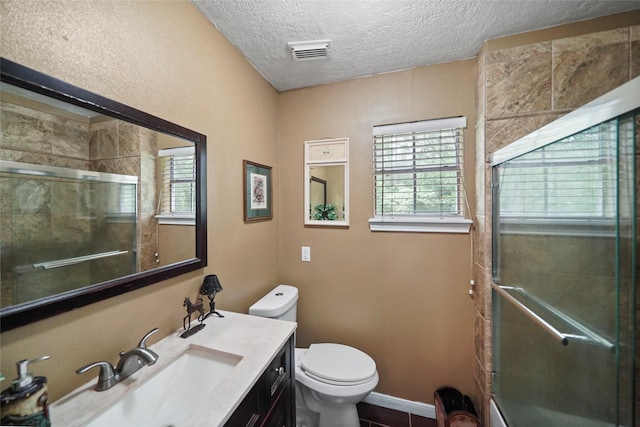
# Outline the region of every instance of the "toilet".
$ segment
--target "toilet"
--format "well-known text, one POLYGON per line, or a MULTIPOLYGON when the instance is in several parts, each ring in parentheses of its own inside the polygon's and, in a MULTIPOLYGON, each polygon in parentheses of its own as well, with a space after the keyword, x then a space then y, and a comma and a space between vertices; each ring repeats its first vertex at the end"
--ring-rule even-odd
MULTIPOLYGON (((320 343, 310 345, 309 348, 295 348, 296 427, 360 427, 356 405, 374 389, 379 379, 375 362, 369 355, 355 348, 335 343, 320 343)), ((249 308, 249 314, 258 316, 290 321, 296 321, 298 293, 297 287, 287 285, 279 285, 249 308)))

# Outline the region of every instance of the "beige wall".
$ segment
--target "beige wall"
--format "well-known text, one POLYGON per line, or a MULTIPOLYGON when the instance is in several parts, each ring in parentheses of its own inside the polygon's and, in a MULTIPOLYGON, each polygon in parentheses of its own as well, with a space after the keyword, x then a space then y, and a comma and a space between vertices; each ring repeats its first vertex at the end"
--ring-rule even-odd
POLYGON ((470 201, 474 200, 474 60, 468 60, 286 92, 279 95, 280 191, 280 270, 283 281, 297 286, 300 290, 298 344, 305 346, 313 342, 340 342, 360 348, 370 354, 377 363, 381 381, 375 391, 398 397, 425 402, 433 402, 433 392, 441 385, 453 385, 470 394, 473 390, 473 302, 467 293, 470 277, 470 235, 370 232, 367 221, 373 214, 372 125, 465 115, 470 125, 465 135, 465 170, 470 201), (350 137, 350 225, 348 229, 303 227, 303 141, 333 137, 350 137), (311 247, 311 263, 301 262, 302 245, 311 247))
POLYGON ((158 266, 163 266, 182 261, 188 259, 193 258, 195 254, 194 249, 196 244, 195 239, 195 226, 191 225, 177 225, 163 224, 158 226, 158 247, 159 261, 158 266))
MULTIPOLYGON (((74 370, 89 362, 101 360, 117 361, 117 352, 131 347, 149 330, 157 326, 161 332, 152 338, 152 342, 180 327, 184 315, 182 303, 185 296, 195 297, 203 275, 217 273, 225 289, 217 298, 219 308, 245 311, 252 300, 270 288, 278 280, 278 215, 273 221, 244 225, 242 210, 242 160, 246 159, 277 167, 276 92, 215 29, 190 2, 182 1, 145 2, 133 1, 58 1, 4 1, 0 3, 0 55, 11 60, 202 133, 208 136, 208 216, 209 266, 205 269, 4 333, 1 337, 1 370, 9 379, 15 375, 15 361, 50 354, 51 360, 33 366, 33 373, 49 377, 51 399, 55 400, 90 378, 92 374, 76 375, 74 370)), ((278 168, 274 169, 274 184, 278 183, 278 168)))

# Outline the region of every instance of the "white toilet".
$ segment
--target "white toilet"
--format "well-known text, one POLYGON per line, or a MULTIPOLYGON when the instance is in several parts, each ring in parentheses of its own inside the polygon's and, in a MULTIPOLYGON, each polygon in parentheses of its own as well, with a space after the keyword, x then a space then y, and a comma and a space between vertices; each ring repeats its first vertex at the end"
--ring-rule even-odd
MULTIPOLYGON (((374 360, 364 352, 342 344, 324 343, 313 344, 307 349, 295 348, 296 409, 296 427, 360 427, 356 404, 366 397, 377 385, 379 378, 374 360)), ((296 321, 298 293, 297 287, 287 285, 279 285, 249 308, 249 314, 259 316, 291 321, 296 321)))

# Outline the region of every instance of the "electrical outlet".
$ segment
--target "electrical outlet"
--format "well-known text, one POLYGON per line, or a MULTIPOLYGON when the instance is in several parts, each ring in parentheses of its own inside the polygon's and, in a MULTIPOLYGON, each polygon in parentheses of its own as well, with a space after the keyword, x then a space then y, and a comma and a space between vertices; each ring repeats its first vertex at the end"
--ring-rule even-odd
POLYGON ((311 260, 311 254, 310 247, 306 246, 302 246, 301 251, 301 260, 304 262, 310 262, 311 260))

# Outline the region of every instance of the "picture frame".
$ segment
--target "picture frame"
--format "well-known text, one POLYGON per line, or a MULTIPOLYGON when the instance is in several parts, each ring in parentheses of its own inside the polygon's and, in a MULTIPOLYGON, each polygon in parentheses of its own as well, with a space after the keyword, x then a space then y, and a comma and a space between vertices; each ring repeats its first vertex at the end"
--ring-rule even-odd
POLYGON ((267 220, 271 220, 273 216, 272 209, 272 188, 271 167, 243 159, 243 195, 244 221, 247 222, 267 220))

